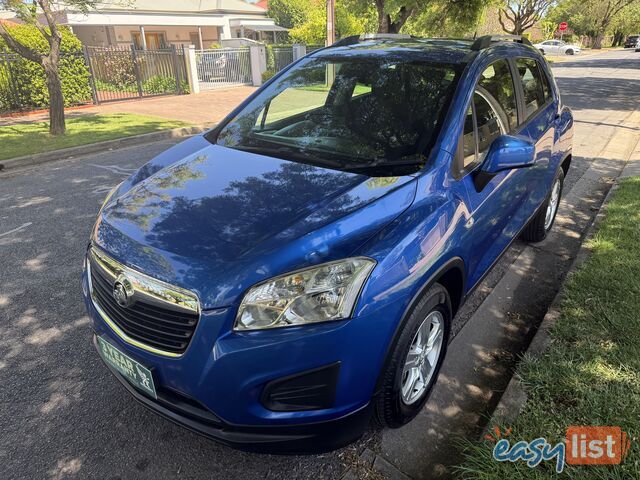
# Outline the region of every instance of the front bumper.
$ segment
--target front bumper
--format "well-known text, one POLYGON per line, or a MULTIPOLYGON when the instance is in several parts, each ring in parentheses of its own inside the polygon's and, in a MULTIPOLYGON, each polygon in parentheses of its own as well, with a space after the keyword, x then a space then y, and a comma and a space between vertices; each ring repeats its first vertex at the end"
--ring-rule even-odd
POLYGON ((370 404, 389 340, 395 328, 395 319, 401 316, 404 306, 402 302, 389 302, 365 315, 346 321, 260 332, 232 332, 235 308, 203 311, 190 345, 180 358, 163 357, 128 343, 114 333, 97 312, 88 294, 88 284, 85 270, 83 285, 86 308, 93 321, 95 333, 152 371, 159 397, 157 402, 137 390, 116 372, 112 372, 137 400, 161 415, 194 431, 240 449, 281 453, 302 453, 324 451, 340 447, 358 438, 366 428, 370 415, 370 404), (288 411, 267 408, 263 396, 267 385, 276 380, 336 363, 340 362, 340 371, 336 383, 335 398, 330 408, 288 411))
MULTIPOLYGON (((257 426, 233 425, 223 421, 197 404, 175 393, 159 390, 157 399, 153 399, 143 394, 129 383, 121 374, 107 364, 103 362, 126 390, 141 404, 163 417, 189 430, 234 448, 254 452, 284 454, 297 454, 320 453, 337 449, 358 439, 367 428, 371 415, 371 407, 370 403, 350 414, 333 420, 312 424, 281 426, 257 426)), ((98 350, 97 338, 94 334, 93 343, 98 350)))

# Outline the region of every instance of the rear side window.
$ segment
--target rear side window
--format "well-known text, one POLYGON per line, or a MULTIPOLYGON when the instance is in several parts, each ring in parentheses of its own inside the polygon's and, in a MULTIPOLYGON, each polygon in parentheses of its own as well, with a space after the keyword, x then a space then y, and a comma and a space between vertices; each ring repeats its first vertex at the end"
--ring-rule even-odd
POLYGON ((524 93, 525 113, 525 120, 534 115, 546 102, 551 96, 549 85, 546 76, 539 66, 536 60, 525 58, 517 58, 516 64, 520 80, 522 84, 524 93))
POLYGON ((548 77, 546 73, 544 72, 543 68, 538 65, 539 71, 540 76, 544 94, 545 102, 553 99, 550 86, 548 77))
POLYGON ((490 65, 482 74, 478 82, 478 90, 488 97, 490 102, 496 109, 500 115, 507 131, 513 130, 517 124, 517 110, 514 83, 507 60, 500 60, 490 65))

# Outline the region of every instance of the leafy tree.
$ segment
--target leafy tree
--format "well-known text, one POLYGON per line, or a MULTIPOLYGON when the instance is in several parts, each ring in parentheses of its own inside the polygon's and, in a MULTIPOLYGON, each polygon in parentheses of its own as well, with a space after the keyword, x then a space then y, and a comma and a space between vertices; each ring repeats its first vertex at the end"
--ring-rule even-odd
POLYGON ((601 48, 604 35, 608 33, 614 25, 614 22, 624 14, 625 9, 634 4, 636 0, 565 0, 559 2, 554 8, 549 11, 548 20, 557 23, 563 21, 567 21, 570 27, 576 34, 589 36, 592 40, 592 44, 593 48, 601 48))
POLYGON ((312 7, 315 7, 318 2, 310 2, 307 0, 270 0, 268 6, 268 15, 275 20, 276 24, 286 28, 293 28, 299 26, 305 22, 308 16, 310 3, 312 7))
MULTIPOLYGON (((290 37, 293 41, 312 45, 315 44, 324 44, 326 36, 326 15, 325 4, 323 0, 305 0, 305 12, 301 22, 293 26, 289 33, 290 37)), ((374 27, 370 17, 368 19, 357 14, 350 10, 344 2, 336 2, 335 18, 336 38, 365 33, 369 30, 374 27)))
MULTIPOLYGON (((437 18, 448 21, 452 25, 456 24, 455 17, 460 15, 465 19, 472 17, 477 20, 482 8, 490 0, 351 0, 355 3, 359 3, 362 8, 371 7, 375 10, 377 21, 377 32, 382 33, 399 33, 408 22, 416 17, 427 19, 437 18)), ((422 28, 428 30, 431 26, 425 24, 422 28)))
POLYGON ((621 45, 624 41, 627 35, 640 33, 640 2, 635 2, 626 7, 616 16, 612 22, 611 28, 614 33, 614 46, 621 45))
POLYGON ((503 29, 510 34, 521 35, 528 29, 534 25, 541 19, 551 6, 554 0, 514 0, 508 1, 505 6, 499 10, 499 22, 503 29))
MULTIPOLYGON (((49 48, 44 51, 35 49, 22 43, 11 35, 10 31, 0 22, 0 36, 5 42, 9 48, 24 58, 43 67, 46 77, 46 81, 49 98, 49 115, 50 121, 49 132, 53 135, 61 135, 65 133, 66 129, 64 111, 64 100, 59 70, 61 46, 63 36, 56 18, 56 13, 50 0, 32 0, 28 2, 21 0, 0 0, 0 8, 15 12, 18 18, 26 23, 34 25, 47 42, 49 48)), ((95 4, 97 0, 66 0, 65 5, 74 7, 80 11, 86 11, 95 4)))
POLYGON ((483 11, 488 4, 495 3, 495 0, 468 0, 464 2, 454 2, 447 0, 432 0, 428 8, 424 8, 411 16, 402 29, 403 32, 418 36, 453 37, 464 37, 472 34, 482 19, 483 11))
MULTIPOLYGON (((336 29, 338 38, 367 32, 392 33, 404 32, 417 35, 458 36, 471 32, 479 21, 484 7, 497 0, 336 0, 336 29)), ((324 0, 271 0, 269 4, 269 15, 279 24, 291 29, 290 36, 295 41, 311 44, 324 43, 326 22, 324 0)))

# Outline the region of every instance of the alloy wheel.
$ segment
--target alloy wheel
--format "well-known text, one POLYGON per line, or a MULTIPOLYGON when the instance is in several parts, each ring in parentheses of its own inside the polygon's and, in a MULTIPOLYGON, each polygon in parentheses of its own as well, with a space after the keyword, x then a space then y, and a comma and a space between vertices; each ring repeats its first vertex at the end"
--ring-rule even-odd
POLYGON ((559 203, 560 197, 561 184, 559 179, 557 179, 553 186, 552 191, 547 208, 545 218, 544 228, 547 230, 551 227, 557 211, 559 203))
POLYGON ((401 396, 403 403, 410 405, 421 399, 428 387, 435 370, 442 349, 444 336, 444 318, 441 312, 434 310, 428 314, 421 324, 413 338, 409 351, 406 357, 402 373, 401 396))

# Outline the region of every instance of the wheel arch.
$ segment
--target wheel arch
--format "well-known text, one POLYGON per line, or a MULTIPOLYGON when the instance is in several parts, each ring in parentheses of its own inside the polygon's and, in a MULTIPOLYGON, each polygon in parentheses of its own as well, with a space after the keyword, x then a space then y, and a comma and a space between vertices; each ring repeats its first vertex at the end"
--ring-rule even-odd
POLYGON ((459 257, 454 257, 447 261, 433 273, 428 278, 422 285, 414 295, 403 313, 401 318, 387 347, 382 367, 379 372, 373 396, 377 395, 381 387, 383 376, 390 360, 392 349, 395 345, 406 319, 415 307, 424 293, 432 286, 436 283, 440 283, 448 292, 451 303, 452 320, 463 302, 466 283, 466 277, 464 265, 464 261, 459 257))
POLYGON ((572 159, 572 155, 570 152, 562 161, 560 166, 563 170, 564 176, 566 177, 568 173, 571 163, 572 159))

